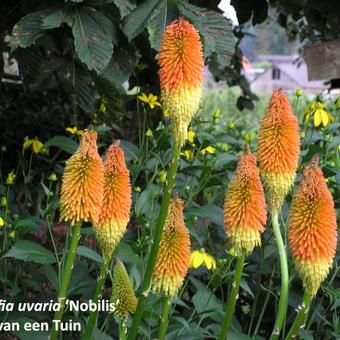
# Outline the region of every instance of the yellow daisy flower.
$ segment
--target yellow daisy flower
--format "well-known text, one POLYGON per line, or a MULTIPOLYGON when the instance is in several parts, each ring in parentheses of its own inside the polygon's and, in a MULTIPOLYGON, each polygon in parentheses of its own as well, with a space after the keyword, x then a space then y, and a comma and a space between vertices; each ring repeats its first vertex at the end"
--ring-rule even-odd
POLYGON ((201 150, 201 153, 204 154, 208 153, 210 154, 214 154, 215 152, 215 148, 211 146, 209 146, 201 150))
POLYGON ((202 248, 201 250, 197 250, 192 252, 190 256, 190 267, 195 269, 200 267, 201 266, 206 266, 208 270, 215 269, 216 269, 216 262, 214 258, 206 253, 202 248))
POLYGON ((24 151, 25 150, 31 147, 34 153, 37 154, 42 152, 43 147, 43 143, 36 137, 33 139, 28 139, 27 135, 24 140, 23 147, 24 151))
POLYGON ((150 108, 153 109, 157 106, 161 107, 161 105, 157 100, 158 98, 159 97, 152 94, 149 94, 148 97, 145 93, 141 93, 137 98, 141 101, 147 104, 149 104, 150 108))

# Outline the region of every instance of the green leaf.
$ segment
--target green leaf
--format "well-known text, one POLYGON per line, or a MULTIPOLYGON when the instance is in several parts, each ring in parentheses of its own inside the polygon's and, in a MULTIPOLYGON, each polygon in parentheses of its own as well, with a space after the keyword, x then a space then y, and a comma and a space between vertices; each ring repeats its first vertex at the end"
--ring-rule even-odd
POLYGON ((254 298, 254 295, 247 282, 245 281, 247 280, 242 279, 240 283, 240 287, 247 292, 250 296, 254 298))
POLYGON ((187 209, 186 214, 187 217, 192 217, 196 216, 197 217, 206 218, 212 222, 213 223, 219 226, 224 227, 223 216, 223 212, 221 208, 215 205, 207 205, 200 207, 196 207, 187 209))
POLYGON ((165 29, 167 25, 168 25, 174 20, 178 17, 178 10, 174 3, 170 1, 163 1, 161 6, 158 8, 155 16, 148 25, 147 27, 149 35, 150 46, 159 52, 161 40, 165 29))
POLYGON ((117 29, 113 22, 110 19, 100 12, 91 7, 84 7, 82 8, 101 28, 110 38, 112 42, 116 45, 118 45, 118 36, 117 29))
POLYGON ((50 265, 46 265, 45 267, 44 265, 44 270, 46 277, 48 280, 57 291, 58 289, 59 284, 58 275, 55 269, 50 265))
POLYGON ((37 223, 34 218, 27 218, 19 220, 15 224, 15 229, 21 231, 23 231, 27 233, 32 232, 39 232, 40 230, 40 229, 37 223))
POLYGON ((83 246, 78 246, 76 251, 77 255, 85 257, 90 259, 98 263, 102 263, 103 262, 103 258, 93 250, 87 247, 83 246))
POLYGON ((108 335, 104 332, 103 332, 96 327, 95 327, 93 331, 93 339, 100 340, 112 340, 112 337, 108 335))
POLYGON ((157 13, 157 8, 163 4, 164 0, 158 1, 160 0, 147 0, 143 2, 127 16, 123 26, 123 30, 129 41, 130 41, 143 31, 146 26, 150 20, 152 20, 154 14, 157 13))
POLYGON ((122 84, 129 79, 129 78, 133 73, 138 60, 136 57, 135 53, 130 53, 125 49, 119 48, 114 52, 110 61, 106 68, 99 75, 107 80, 111 83, 115 84, 116 87, 122 87, 122 84))
POLYGON ((80 60, 87 66, 89 70, 94 70, 98 73, 105 69, 105 68, 109 62, 113 52, 113 44, 111 38, 89 14, 87 9, 76 8, 74 17, 74 21, 72 29, 74 40, 75 50, 80 60))
POLYGON ((131 13, 131 11, 135 9, 136 7, 136 1, 134 0, 113 0, 113 3, 116 5, 120 12, 121 18, 122 19, 126 16, 131 13))
POLYGON ((44 144, 45 148, 48 148, 52 146, 57 147, 68 153, 73 154, 74 154, 78 147, 78 143, 76 142, 72 139, 68 137, 62 136, 55 136, 49 140, 44 144))
POLYGON ((41 26, 42 21, 47 15, 51 13, 51 9, 46 9, 48 10, 43 10, 31 13, 23 17, 18 23, 14 25, 10 39, 11 50, 14 51, 16 48, 21 47, 23 48, 28 47, 33 44, 36 40, 44 34, 44 30, 41 26))
POLYGON ((338 146, 339 144, 340 146, 340 136, 338 135, 339 136, 334 136, 333 140, 332 141, 329 146, 330 148, 334 148, 338 146))
POLYGON ((121 260, 121 261, 129 263, 137 264, 141 263, 141 258, 136 255, 133 251, 131 247, 128 243, 121 241, 123 242, 120 242, 117 248, 116 254, 121 260))
POLYGON ((190 20, 199 31, 204 41, 204 54, 205 58, 209 57, 213 54, 216 54, 218 63, 223 66, 228 66, 234 54, 236 41, 232 29, 231 23, 220 13, 193 5, 183 1, 181 1, 178 6, 179 10, 182 15, 190 20))
POLYGON ((42 21, 41 28, 46 29, 51 29, 60 27, 62 23, 64 23, 66 18, 70 11, 70 7, 63 7, 65 8, 60 8, 54 11, 45 17, 42 21))
POLYGON ((54 256, 50 251, 36 243, 26 240, 18 240, 12 247, 3 257, 11 257, 20 260, 42 264, 53 264, 57 262, 54 256))
POLYGON ((144 191, 137 196, 135 207, 135 210, 137 217, 143 214, 145 214, 153 208, 155 198, 159 195, 161 188, 157 185, 150 183, 144 191))
POLYGON ((219 303, 215 295, 210 291, 199 291, 193 296, 192 301, 196 310, 199 314, 208 312, 209 311, 222 311, 222 307, 221 303, 219 303))

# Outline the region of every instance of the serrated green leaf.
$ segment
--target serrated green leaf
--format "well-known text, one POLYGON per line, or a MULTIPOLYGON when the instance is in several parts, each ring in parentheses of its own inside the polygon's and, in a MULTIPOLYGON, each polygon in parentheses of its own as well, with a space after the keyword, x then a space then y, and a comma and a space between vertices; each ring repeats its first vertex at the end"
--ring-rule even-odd
POLYGON ((159 52, 161 40, 165 29, 167 25, 169 25, 172 21, 176 19, 178 15, 178 11, 177 8, 173 2, 165 0, 159 8, 158 8, 154 18, 147 26, 149 36, 150 46, 159 52))
POLYGON ((114 4, 116 5, 120 12, 121 17, 122 19, 126 16, 131 13, 131 11, 135 9, 136 8, 136 4, 135 0, 113 0, 114 4))
POLYGON ((109 62, 113 52, 113 44, 110 37, 87 12, 87 10, 80 8, 75 10, 74 20, 72 29, 74 40, 75 50, 80 60, 87 66, 89 70, 94 70, 98 73, 105 69, 105 68, 109 62))
POLYGON ((231 59, 234 54, 236 41, 232 29, 231 23, 220 13, 193 5, 182 0, 178 5, 179 10, 182 15, 190 20, 199 31, 203 38, 204 52, 205 59, 215 53, 219 64, 223 66, 229 66, 231 59))
POLYGON ((158 1, 160 0, 147 0, 143 2, 128 15, 125 21, 123 26, 123 30, 129 41, 130 41, 143 31, 146 26, 150 20, 152 20, 153 16, 156 12, 157 8, 163 4, 164 0, 158 1))
POLYGON ((51 13, 51 9, 43 10, 31 13, 23 17, 18 23, 14 25, 10 39, 11 50, 14 51, 16 48, 21 47, 23 48, 31 46, 38 38, 44 34, 44 30, 41 26, 42 21, 45 17, 51 13))
POLYGON ((44 144, 45 148, 50 148, 48 147, 54 146, 59 148, 63 150, 68 153, 72 154, 76 151, 78 147, 78 143, 76 142, 72 139, 68 137, 62 136, 55 136, 49 140, 44 144))
POLYGON ((51 29, 60 27, 60 25, 64 22, 66 17, 70 11, 70 8, 66 7, 64 8, 59 8, 43 18, 41 26, 44 29, 51 29))
POLYGON ((92 19, 96 21, 96 22, 102 29, 110 38, 112 42, 116 45, 118 45, 118 36, 117 29, 113 22, 110 19, 100 12, 91 7, 83 7, 82 10, 84 10, 92 19))
POLYGON ((20 260, 42 264, 51 264, 56 263, 56 259, 50 251, 36 243, 26 240, 18 240, 12 247, 3 257, 9 257, 14 258, 20 260))

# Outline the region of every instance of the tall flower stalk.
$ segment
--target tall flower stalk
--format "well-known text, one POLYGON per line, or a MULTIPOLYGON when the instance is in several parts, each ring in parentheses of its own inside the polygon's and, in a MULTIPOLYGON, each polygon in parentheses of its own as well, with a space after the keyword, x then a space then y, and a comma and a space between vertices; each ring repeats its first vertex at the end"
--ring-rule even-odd
POLYGON ((182 285, 185 276, 188 270, 190 261, 190 236, 184 222, 183 209, 183 201, 176 196, 171 200, 168 211, 168 215, 165 224, 153 274, 152 283, 152 288, 155 292, 164 296, 163 301, 163 306, 158 340, 164 340, 168 323, 169 310, 171 305, 171 297, 175 296, 182 285))
POLYGON ((170 119, 174 139, 174 143, 168 176, 168 181, 165 187, 158 220, 155 227, 152 245, 143 280, 140 288, 141 292, 139 299, 137 308, 128 337, 129 340, 136 338, 147 296, 151 285, 152 275, 167 214, 172 191, 178 167, 181 148, 187 137, 188 126, 192 118, 198 109, 200 104, 202 89, 204 66, 203 54, 199 34, 195 28, 186 19, 180 19, 172 22, 165 30, 161 44, 159 56, 161 97, 163 105, 163 109, 170 119))
MULTIPOLYGON (((98 279, 93 302, 97 303, 101 297, 103 288, 107 274, 112 254, 126 231, 126 227, 129 221, 129 217, 131 206, 131 188, 129 174, 125 161, 124 153, 123 149, 119 147, 119 140, 116 143, 110 146, 106 153, 104 164, 104 187, 103 202, 100 213, 98 223, 94 225, 96 233, 103 255, 103 261, 98 279)), ((98 311, 92 311, 89 317, 84 335, 84 340, 90 340, 98 317, 98 311)))
MULTIPOLYGON (((71 241, 67 253, 59 290, 58 302, 61 304, 59 310, 55 312, 54 319, 58 321, 62 319, 65 306, 65 301, 67 297, 67 291, 70 280, 79 239, 81 226, 83 221, 92 221, 94 224, 98 222, 103 196, 103 187, 104 177, 102 161, 98 153, 97 144, 97 136, 96 132, 87 130, 82 137, 80 143, 79 147, 76 152, 66 163, 65 169, 62 181, 60 204, 61 208, 60 211, 61 221, 69 222, 73 230, 71 241)), ((55 340, 59 334, 53 323, 50 335, 50 340, 55 340)))
POLYGON ((279 226, 279 216, 281 208, 287 194, 293 185, 295 179, 300 149, 300 141, 298 123, 297 119, 293 112, 286 95, 280 89, 273 92, 267 112, 262 119, 259 134, 258 156, 261 176, 263 180, 269 199, 269 206, 273 229, 279 253, 281 272, 281 288, 280 297, 277 315, 271 337, 271 339, 278 339, 281 330, 284 322, 288 304, 288 294, 289 276, 286 249, 279 226))
POLYGON ((226 233, 237 256, 238 256, 232 286, 228 300, 223 322, 218 339, 222 340, 226 339, 227 333, 231 325, 239 290, 246 255, 250 254, 256 246, 261 245, 261 234, 264 230, 264 226, 266 222, 266 206, 264 193, 256 163, 256 157, 250 153, 249 147, 246 145, 244 153, 239 160, 235 174, 228 187, 224 204, 224 221, 226 233))
POLYGON ((316 294, 322 282, 327 276, 330 270, 336 250, 337 238, 337 232, 336 217, 332 195, 329 191, 321 169, 318 166, 318 157, 314 157, 310 166, 305 167, 300 185, 294 194, 292 201, 289 217, 289 233, 288 231, 289 242, 295 266, 303 283, 305 292, 303 300, 291 329, 287 335, 287 339, 291 339, 296 337, 299 331, 303 328, 308 315, 309 306, 313 298, 316 294))

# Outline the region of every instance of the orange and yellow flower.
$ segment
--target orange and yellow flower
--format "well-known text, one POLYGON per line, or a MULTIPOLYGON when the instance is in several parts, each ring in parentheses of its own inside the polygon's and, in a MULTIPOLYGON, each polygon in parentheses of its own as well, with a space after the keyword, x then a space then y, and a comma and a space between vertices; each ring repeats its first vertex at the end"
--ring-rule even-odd
POLYGON ((184 278, 188 270, 190 261, 190 237, 184 222, 183 209, 183 204, 182 200, 176 197, 171 200, 169 207, 168 214, 165 224, 159 249, 153 274, 153 290, 158 293, 163 293, 168 296, 172 296, 176 294, 181 286, 184 278))
POLYGON ((69 222, 73 225, 81 221, 87 221, 91 220, 95 225, 98 221, 99 215, 103 197, 103 184, 104 180, 103 163, 98 153, 97 144, 97 132, 86 130, 81 138, 79 147, 76 152, 66 163, 62 181, 60 204, 60 219, 69 222))
POLYGON ((182 146, 187 138, 187 132, 188 126, 192 118, 199 108, 201 98, 203 78, 204 64, 201 41, 197 30, 185 19, 174 20, 166 29, 162 41, 159 55, 160 75, 161 97, 163 104, 163 109, 170 117, 175 140, 178 145, 182 146))
POLYGON ((130 314, 134 313, 136 309, 138 300, 137 299, 134 292, 131 281, 128 275, 122 262, 118 259, 116 259, 116 264, 113 271, 112 290, 111 303, 113 303, 114 309, 112 312, 115 315, 120 317, 125 318, 130 314))
POLYGON ((322 282, 328 275, 335 254, 337 241, 337 233, 336 218, 333 199, 323 176, 322 170, 318 167, 316 158, 314 158, 311 165, 305 168, 303 174, 300 184, 293 196, 289 217, 289 227, 288 231, 289 243, 294 261, 306 291, 312 295, 316 294, 322 282))
POLYGON ((237 256, 251 253, 255 246, 261 245, 261 234, 264 230, 264 226, 266 222, 266 206, 263 188, 260 179, 259 172, 256 165, 256 157, 250 151, 247 146, 244 153, 240 158, 234 175, 228 187, 224 203, 224 221, 226 233, 229 238, 237 256))
POLYGON ((259 134, 258 157, 260 168, 260 172, 264 182, 265 187, 268 192, 271 211, 279 211, 287 194, 291 188, 294 182, 297 168, 300 149, 300 139, 297 119, 293 112, 286 95, 280 89, 273 92, 267 112, 262 119, 259 134))
POLYGON ((99 243, 105 258, 110 258, 115 248, 125 233, 127 224, 128 225, 131 206, 131 188, 129 174, 125 161, 124 152, 122 148, 117 143, 110 146, 106 154, 104 162, 104 191, 103 202, 99 218, 98 224, 94 225, 99 243))

